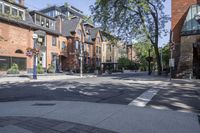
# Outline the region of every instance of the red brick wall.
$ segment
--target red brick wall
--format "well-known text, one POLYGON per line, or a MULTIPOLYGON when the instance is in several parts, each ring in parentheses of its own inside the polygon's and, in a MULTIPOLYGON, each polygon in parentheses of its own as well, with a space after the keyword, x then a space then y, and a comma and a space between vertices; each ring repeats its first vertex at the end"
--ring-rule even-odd
POLYGON ((33 47, 33 38, 32 40, 33 31, 30 30, 25 28, 16 26, 14 25, 8 24, 1 22, 0 23, 0 36, 1 36, 5 39, 2 41, 0 41, 0 56, 7 56, 20 57, 27 58, 27 68, 32 68, 33 64, 33 62, 32 58, 26 56, 26 49, 29 47, 33 47), (18 49, 23 50, 24 54, 18 54, 14 52, 18 49))
POLYGON ((172 30, 174 33, 174 40, 172 40, 176 43, 180 43, 180 35, 181 31, 185 18, 187 14, 188 8, 189 10, 190 5, 200 2, 200 0, 172 0, 172 21, 171 26, 172 30))

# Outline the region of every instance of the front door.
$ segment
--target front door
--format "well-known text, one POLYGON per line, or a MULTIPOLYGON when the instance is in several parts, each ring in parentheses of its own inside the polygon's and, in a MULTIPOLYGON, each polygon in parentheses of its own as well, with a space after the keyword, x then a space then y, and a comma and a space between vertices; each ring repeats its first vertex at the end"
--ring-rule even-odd
POLYGON ((193 76, 197 78, 198 79, 200 79, 200 43, 195 43, 193 49, 193 76))

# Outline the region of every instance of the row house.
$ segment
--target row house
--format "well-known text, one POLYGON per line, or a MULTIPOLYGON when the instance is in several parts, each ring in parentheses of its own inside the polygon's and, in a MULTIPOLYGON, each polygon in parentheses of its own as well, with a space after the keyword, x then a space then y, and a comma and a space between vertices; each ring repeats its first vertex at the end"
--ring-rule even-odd
POLYGON ((41 64, 45 71, 51 63, 55 66, 55 70, 60 71, 65 71, 69 70, 78 71, 80 70, 80 57, 83 57, 83 63, 86 69, 95 69, 101 66, 102 60, 102 43, 103 39, 99 28, 96 28, 91 24, 84 20, 82 12, 77 9, 73 7, 68 5, 64 5, 59 7, 55 6, 49 7, 40 11, 33 11, 29 12, 27 8, 24 5, 24 0, 19 0, 19 3, 7 1, 8 0, 0 0, 0 66, 0 70, 5 71, 9 69, 13 63, 18 64, 20 70, 32 72, 33 68, 33 57, 26 55, 28 48, 33 48, 34 45, 33 34, 37 34, 38 36, 36 43, 37 47, 40 51, 37 57, 37 64, 41 64))
POLYGON ((0 0, 0 37, 2 38, 0 41, 0 70, 5 71, 9 69, 13 63, 18 64, 20 70, 29 71, 27 72, 32 72, 33 68, 33 57, 26 56, 27 48, 33 48, 34 43, 33 39, 33 35, 35 32, 38 36, 36 43, 37 47, 40 51, 40 53, 37 57, 37 64, 41 64, 44 69, 47 69, 49 64, 54 64, 58 70, 63 63, 61 59, 65 57, 65 54, 62 54, 63 50, 63 47, 67 47, 67 38, 55 30, 56 19, 36 11, 29 12, 27 8, 24 5, 24 0, 19 0, 19 3, 7 1, 8 0, 0 0))
POLYGON ((80 61, 81 55, 83 58, 83 63, 84 69, 89 71, 92 70, 96 69, 101 66, 101 59, 102 53, 101 55, 102 38, 101 33, 99 28, 95 28, 93 24, 88 23, 84 18, 83 12, 69 5, 65 5, 61 6, 53 6, 40 10, 40 12, 55 18, 58 20, 56 26, 57 31, 59 32, 67 38, 67 47, 68 55, 65 66, 65 70, 69 70, 78 71, 80 70, 80 61))
MULTIPOLYGON (((118 68, 118 62, 119 58, 123 57, 127 57, 127 51, 126 47, 123 42, 119 40, 118 41, 114 40, 116 41, 110 41, 109 42, 108 33, 102 32, 103 39, 102 46, 102 64, 101 66, 104 71, 108 69, 117 70, 118 68)), ((110 34, 109 35, 110 37, 110 34)))

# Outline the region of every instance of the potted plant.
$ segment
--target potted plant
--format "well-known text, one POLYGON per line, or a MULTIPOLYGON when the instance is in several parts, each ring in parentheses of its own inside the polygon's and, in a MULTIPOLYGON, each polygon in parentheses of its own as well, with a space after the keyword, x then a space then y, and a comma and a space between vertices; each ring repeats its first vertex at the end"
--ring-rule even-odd
POLYGON ((14 63, 14 65, 13 63, 11 67, 7 72, 7 74, 19 74, 20 73, 19 70, 18 65, 14 63))

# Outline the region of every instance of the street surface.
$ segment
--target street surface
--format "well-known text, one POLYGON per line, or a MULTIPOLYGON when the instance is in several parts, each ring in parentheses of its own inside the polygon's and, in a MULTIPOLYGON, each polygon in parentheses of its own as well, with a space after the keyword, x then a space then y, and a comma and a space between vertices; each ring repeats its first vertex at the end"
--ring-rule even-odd
POLYGON ((164 77, 152 76, 147 76, 146 73, 126 73, 124 74, 118 74, 106 75, 98 77, 90 76, 82 78, 71 78, 64 79, 64 75, 60 78, 55 76, 53 80, 41 80, 37 81, 27 80, 22 81, 2 82, 0 84, 0 133, 83 133, 135 133, 199 133, 200 127, 198 115, 200 112, 200 82, 197 80, 170 80, 164 77))
MULTIPOLYGON (((52 100, 61 101, 83 101, 99 103, 104 103, 130 105, 140 98, 141 95, 146 95, 149 90, 156 91, 156 93, 150 96, 150 99, 142 99, 146 100, 144 105, 141 106, 147 106, 152 108, 161 109, 167 109, 179 111, 184 112, 192 112, 199 113, 200 109, 200 100, 199 95, 196 91, 200 89, 200 84, 191 82, 181 82, 175 81, 169 82, 169 79, 163 77, 147 76, 146 73, 130 73, 128 74, 122 74, 106 76, 99 77, 95 77, 79 79, 71 79, 55 81, 43 82, 27 82, 23 83, 3 84, 0 85, 0 102, 17 101, 45 100, 46 101, 52 100)), ((132 105, 138 105, 137 104, 132 105)))

